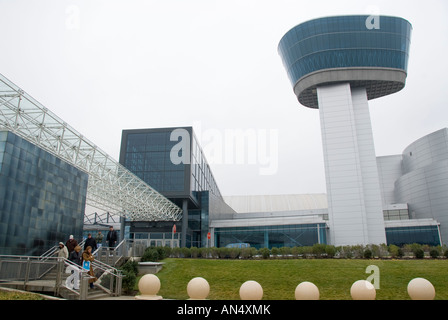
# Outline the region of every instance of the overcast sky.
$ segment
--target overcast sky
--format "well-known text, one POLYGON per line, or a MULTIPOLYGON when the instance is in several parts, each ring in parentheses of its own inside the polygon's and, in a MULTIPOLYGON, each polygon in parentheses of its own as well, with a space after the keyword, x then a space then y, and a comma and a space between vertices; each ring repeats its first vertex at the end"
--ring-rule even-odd
POLYGON ((400 93, 369 102, 377 156, 401 153, 405 147, 420 137, 447 126, 448 114, 447 76, 448 68, 448 2, 443 0, 411 1, 304 1, 222 0, 96 1, 66 0, 42 1, 0 0, 0 28, 2 35, 0 45, 0 72, 118 161, 122 129, 193 126, 203 146, 215 177, 223 195, 326 193, 320 125, 318 111, 298 104, 277 51, 279 40, 291 27, 311 19, 333 15, 377 13, 403 17, 413 25, 407 85, 400 93), (255 144, 246 144, 247 153, 242 155, 232 136, 242 132, 257 139, 255 144))

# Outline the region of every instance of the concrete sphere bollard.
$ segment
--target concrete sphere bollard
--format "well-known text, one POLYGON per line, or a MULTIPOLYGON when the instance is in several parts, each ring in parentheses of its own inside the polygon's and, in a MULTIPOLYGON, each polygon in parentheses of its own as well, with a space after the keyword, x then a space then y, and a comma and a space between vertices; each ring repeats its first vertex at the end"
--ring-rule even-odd
POLYGON ((319 300, 319 291, 318 287, 314 284, 310 282, 304 281, 306 282, 302 282, 296 287, 295 292, 295 299, 298 300, 319 300))
POLYGON ((158 277, 152 274, 146 274, 139 280, 138 287, 141 294, 142 295, 135 296, 135 299, 144 300, 161 300, 162 298, 163 297, 157 295, 158 291, 159 291, 161 286, 160 281, 158 277))
POLYGON ((376 296, 376 292, 375 288, 372 284, 371 282, 364 280, 359 280, 355 282, 354 282, 350 290, 351 295, 353 300, 375 300, 376 296))
POLYGON ((414 278, 409 282, 407 287, 407 291, 409 295, 412 300, 433 300, 435 297, 435 289, 431 282, 423 278, 414 278))
POLYGON ((263 291, 262 287, 258 282, 251 280, 250 280, 243 283, 240 288, 239 293, 241 300, 261 300, 263 295, 263 291))
POLYGON ((188 282, 187 288, 187 292, 191 300, 205 300, 210 292, 210 288, 209 284, 206 279, 205 279, 201 277, 196 277, 192 279, 188 282))

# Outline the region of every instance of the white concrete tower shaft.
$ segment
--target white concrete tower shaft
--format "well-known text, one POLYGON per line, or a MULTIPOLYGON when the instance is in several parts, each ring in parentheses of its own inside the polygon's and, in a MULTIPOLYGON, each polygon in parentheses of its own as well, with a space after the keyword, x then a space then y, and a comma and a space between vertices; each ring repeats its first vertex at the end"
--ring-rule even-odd
POLYGON ((349 83, 317 86, 317 92, 320 115, 329 212, 330 232, 331 242, 335 245, 379 244, 386 243, 385 229, 382 208, 382 202, 376 160, 366 89, 362 88, 351 88, 349 83))

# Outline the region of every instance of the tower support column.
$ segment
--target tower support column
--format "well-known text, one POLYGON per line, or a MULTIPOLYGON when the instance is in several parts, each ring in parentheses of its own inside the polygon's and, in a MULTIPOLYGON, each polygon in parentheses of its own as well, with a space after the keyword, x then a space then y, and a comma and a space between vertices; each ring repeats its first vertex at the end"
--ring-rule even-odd
POLYGON ((351 89, 349 82, 317 87, 317 93, 320 116, 327 191, 329 212, 330 234, 331 242, 335 245, 380 244, 386 242, 380 187, 378 176, 374 146, 366 90, 362 88, 351 89))

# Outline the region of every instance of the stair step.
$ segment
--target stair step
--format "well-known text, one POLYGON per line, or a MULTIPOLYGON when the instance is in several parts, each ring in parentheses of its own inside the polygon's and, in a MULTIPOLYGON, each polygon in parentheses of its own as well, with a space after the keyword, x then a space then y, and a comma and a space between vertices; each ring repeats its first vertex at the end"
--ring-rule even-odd
POLYGON ((99 291, 95 292, 88 292, 87 300, 94 300, 102 298, 109 297, 110 295, 102 291, 99 291))

